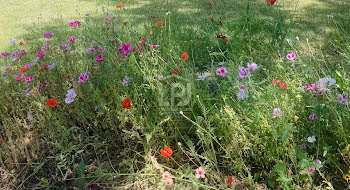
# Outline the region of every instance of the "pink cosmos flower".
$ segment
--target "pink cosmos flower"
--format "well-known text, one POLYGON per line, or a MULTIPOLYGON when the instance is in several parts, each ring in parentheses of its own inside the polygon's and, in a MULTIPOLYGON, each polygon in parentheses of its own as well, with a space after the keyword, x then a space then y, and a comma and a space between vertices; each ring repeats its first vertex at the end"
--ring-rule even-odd
POLYGON ((340 94, 339 94, 337 99, 339 103, 343 104, 347 104, 348 100, 348 95, 344 93, 340 94))
POLYGON ((257 70, 258 68, 257 64, 255 63, 247 63, 247 68, 251 71, 257 70))
POLYGON ((201 178, 205 178, 206 170, 205 172, 204 168, 200 167, 196 169, 196 176, 194 176, 198 179, 201 178))
POLYGON ((239 76, 238 77, 239 79, 248 78, 250 74, 250 70, 241 66, 239 66, 239 76))
POLYGON ((45 33, 43 36, 43 37, 48 39, 54 36, 50 33, 45 33))
POLYGON ((166 171, 162 173, 162 178, 165 180, 169 179, 171 174, 167 171, 166 171))
POLYGON ((73 44, 77 41, 77 37, 76 39, 74 36, 70 36, 72 37, 69 37, 67 41, 73 44))
POLYGON ((172 186, 173 184, 173 179, 171 178, 169 178, 165 180, 165 184, 168 186, 172 186))
POLYGON ((291 53, 286 55, 286 58, 291 61, 294 61, 296 58, 296 54, 295 56, 294 52, 291 53))
POLYGON ((315 168, 310 168, 308 169, 310 173, 313 173, 315 170, 315 168))
POLYGON ((128 56, 131 50, 131 44, 124 44, 122 45, 118 45, 118 48, 120 55, 128 56))
POLYGON ((90 74, 90 72, 85 72, 87 73, 82 73, 79 77, 79 81, 78 82, 79 84, 84 83, 86 82, 90 74))
POLYGON ((154 50, 160 45, 150 45, 150 47, 154 50))
POLYGON ((111 19, 107 17, 108 18, 104 18, 106 19, 104 20, 106 24, 110 24, 112 20, 111 19))
POLYGON ((41 58, 43 58, 45 54, 44 52, 38 52, 37 55, 41 58))
POLYGON ((318 119, 317 118, 317 115, 315 114, 313 114, 309 116, 309 119, 314 120, 318 119))
POLYGON ((0 55, 0 56, 4 58, 8 56, 8 53, 6 52, 2 52, 0 55))
POLYGON ((69 26, 70 24, 70 27, 75 27, 76 26, 80 27, 81 26, 81 22, 76 20, 77 21, 75 21, 70 22, 69 26))
POLYGON ((25 78, 26 82, 32 82, 32 81, 34 78, 34 76, 29 76, 31 77, 27 77, 25 78))
POLYGON ((274 108, 273 113, 274 116, 272 117, 274 118, 282 116, 282 112, 281 112, 280 108, 274 108))
POLYGON ((220 67, 222 68, 218 68, 216 71, 216 74, 220 76, 226 76, 227 72, 226 68, 224 67, 220 67))

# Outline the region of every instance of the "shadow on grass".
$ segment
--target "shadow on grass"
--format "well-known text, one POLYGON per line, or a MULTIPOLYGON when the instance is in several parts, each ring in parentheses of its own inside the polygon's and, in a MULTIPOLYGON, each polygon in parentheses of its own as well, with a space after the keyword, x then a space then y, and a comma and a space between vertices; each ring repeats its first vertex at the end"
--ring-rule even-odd
MULTIPOLYGON (((296 23, 287 19, 293 18, 293 11, 281 9, 277 6, 269 6, 264 2, 252 1, 248 6, 247 1, 232 2, 228 0, 216 1, 212 6, 205 2, 198 0, 194 1, 163 1, 155 3, 148 1, 130 1, 121 9, 115 9, 111 0, 100 5, 101 14, 89 16, 83 19, 82 27, 78 29, 70 29, 67 23, 59 20, 53 25, 39 25, 27 28, 28 33, 18 37, 22 39, 27 37, 31 39, 27 45, 32 47, 23 63, 29 62, 35 58, 36 48, 44 43, 43 33, 50 32, 54 34, 54 39, 50 41, 53 51, 38 65, 42 66, 48 63, 57 63, 57 69, 48 77, 41 73, 38 79, 54 81, 49 88, 42 89, 41 94, 28 98, 38 104, 26 106, 28 99, 20 99, 20 109, 12 108, 13 96, 3 96, 7 109, 1 116, 2 124, 6 127, 0 131, 12 143, 7 149, 10 158, 1 162, 37 162, 42 163, 21 174, 20 181, 16 181, 16 186, 30 188, 43 183, 44 179, 48 179, 58 187, 86 186, 112 178, 103 178, 103 173, 113 172, 128 173, 140 171, 145 162, 143 155, 149 147, 156 146, 151 142, 145 144, 145 134, 154 131, 159 121, 161 111, 157 106, 157 93, 150 89, 146 90, 122 88, 120 84, 126 71, 130 70, 136 73, 132 78, 142 80, 142 69, 164 70, 170 73, 177 67, 195 72, 211 71, 224 62, 229 62, 235 68, 254 59, 261 60, 260 64, 270 70, 275 70, 271 64, 285 55, 285 38, 298 35, 307 37, 310 32, 315 40, 320 36, 340 35, 338 30, 341 25, 345 32, 349 32, 349 20, 347 16, 348 4, 326 0, 322 1, 324 8, 317 10, 312 4, 303 8, 303 13, 297 12, 296 23), (170 62, 165 66, 151 65, 153 60, 134 56, 127 61, 136 65, 129 68, 116 63, 117 55, 117 43, 111 43, 111 37, 121 43, 132 43, 133 47, 138 46, 143 36, 149 44, 160 44, 158 56, 170 62), (66 105, 56 109, 43 108, 47 98, 64 99, 66 90, 73 87, 73 79, 77 79, 79 74, 89 70, 94 80, 78 89, 82 95, 74 106, 66 105), (101 64, 95 63, 95 56, 85 55, 86 49, 92 45, 95 47, 103 45, 110 56, 101 64), (65 42, 69 36, 76 36, 79 41, 72 46, 83 59, 77 58, 70 54, 57 51, 58 46, 65 42), (24 145, 16 142, 29 131, 35 131, 34 143, 20 153, 11 153, 11 148, 24 145), (140 105, 132 105, 141 110, 130 113, 117 111, 123 109, 120 103, 126 95, 133 95, 140 105), (26 123, 18 125, 17 122, 26 120, 28 109, 35 113, 34 117, 42 118, 41 122, 26 123), (179 65, 182 61, 178 52, 189 52, 191 65, 179 65), (323 19, 336 12, 335 19, 340 25, 325 23, 323 19), (75 171, 82 161, 90 170, 83 175, 75 171), (109 13, 121 17, 110 24, 103 24, 109 13), (227 36, 228 43, 216 38, 218 34, 227 36), (11 126, 16 126, 16 134, 10 134, 11 126), (156 21, 164 21, 163 25, 156 27, 156 21), (100 168, 95 163, 109 163, 100 168), (32 155, 25 155, 24 151, 34 151, 32 155), (141 119, 134 118, 133 114, 140 115, 141 119), (323 33, 324 26, 329 32, 323 33), (114 25, 120 27, 115 32, 114 25), (314 19, 310 19, 308 14, 312 15, 314 19), (68 179, 85 179, 85 181, 68 179), (29 128, 21 128, 29 124, 29 128), (96 177, 98 170, 101 175, 96 177), (96 40, 91 43, 89 39, 96 40)), ((189 122, 183 121, 178 123, 184 129, 181 133, 188 133, 190 138, 194 138, 194 130, 188 128, 189 122)), ((164 137, 153 137, 153 142, 162 142, 164 137)), ((327 36, 321 41, 321 45, 330 44, 327 36)), ((17 84, 17 88, 23 89, 27 87, 17 84)), ((167 164, 177 167, 175 163, 171 161, 167 164)), ((14 65, 14 70, 20 68, 14 65)), ((273 165, 266 167, 272 169, 273 165)), ((267 77, 268 73, 262 73, 267 77)))

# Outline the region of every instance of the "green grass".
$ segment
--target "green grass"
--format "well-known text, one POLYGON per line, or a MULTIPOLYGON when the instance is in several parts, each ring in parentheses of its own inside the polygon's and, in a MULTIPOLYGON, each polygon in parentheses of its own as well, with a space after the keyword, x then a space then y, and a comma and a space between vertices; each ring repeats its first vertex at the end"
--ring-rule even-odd
POLYGON ((4 142, 0 143, 1 151, 0 156, 1 188, 21 189, 38 187, 44 189, 92 188, 92 184, 96 184, 101 188, 157 189, 165 186, 161 175, 163 171, 169 171, 174 181, 173 189, 301 189, 347 189, 349 185, 343 176, 350 173, 346 158, 350 153, 350 107, 336 102, 339 93, 350 93, 349 72, 350 44, 349 3, 341 0, 279 1, 271 7, 264 1, 239 1, 221 0, 213 2, 213 6, 208 5, 209 1, 196 0, 188 1, 164 1, 128 0, 122 9, 115 9, 116 1, 18 1, 12 2, 2 1, 1 16, 0 50, 10 52, 24 48, 28 52, 16 64, 10 59, 0 58, 1 74, 10 69, 5 66, 10 62, 12 71, 0 79, 0 137, 4 142), (331 87, 331 93, 320 96, 300 89, 303 85, 313 83, 326 76, 336 79, 337 84, 331 87), (25 76, 34 76, 33 82, 15 81, 19 69, 33 61, 37 56, 37 48, 48 41, 52 49, 45 52, 45 57, 26 71, 25 76), (125 57, 119 54, 117 42, 111 43, 111 37, 121 44, 131 43, 133 47, 139 46, 143 37, 149 45, 160 45, 154 51, 147 45, 125 57), (237 80, 238 66, 246 66, 246 62, 256 62, 259 68, 249 78, 237 80), (69 44, 75 53, 62 52, 57 48, 71 36, 75 36, 79 40, 74 44, 69 44), (96 63, 97 52, 87 54, 87 48, 103 46, 105 57, 101 63, 96 63), (77 95, 73 103, 65 104, 66 92, 73 87, 77 95), (195 179, 195 169, 201 166, 206 169, 206 179, 195 179), (239 100, 236 95, 241 85, 245 86, 248 96, 245 100, 239 100), (159 151, 169 145, 174 152, 170 158, 163 158, 159 151), (91 73, 86 83, 77 84, 79 75, 87 71, 91 73), (125 97, 130 97, 133 107, 128 111, 121 105, 125 97), (47 107, 46 102, 51 97, 61 102, 55 108, 47 107), (228 74, 224 77, 215 75, 216 68, 227 67, 228 74), (171 102, 174 91, 178 93, 173 106, 162 106, 160 100, 171 102), (10 37, 24 42, 23 47, 7 44, 10 37), (272 84, 272 79, 279 79, 289 85, 282 89, 276 84, 272 84), (79 19, 82 23, 81 28, 70 28, 68 23, 79 19), (204 81, 196 80, 195 72, 210 74, 204 81), (181 91, 174 84, 190 89, 191 93, 180 97, 181 91), (111 13, 120 17, 105 25, 104 20, 111 13), (293 62, 286 59, 286 53, 295 52, 298 58, 293 62), (279 107, 283 113, 281 117, 273 119, 273 109, 279 107), (56 63, 56 68, 40 71, 42 66, 56 63), (41 36, 50 31, 55 37, 47 40, 41 36), (123 77, 131 77, 130 85, 122 85, 123 77), (316 136, 316 143, 307 143, 308 136, 316 136), (185 61, 181 57, 182 52, 188 52, 190 58, 185 61), (52 81, 39 90, 37 85, 48 80, 52 81), (228 42, 215 38, 219 34, 225 35, 228 42), (230 176, 234 176, 234 183, 229 185, 226 181, 230 176), (313 121, 308 118, 314 112, 319 118, 313 121), (158 75, 168 76, 166 80, 157 81, 158 75), (310 168, 316 168, 314 173, 303 173, 310 168), (182 106, 177 103, 188 99, 188 104, 182 106), (170 77, 175 69, 179 69, 176 77, 170 77), (164 21, 163 25, 155 26, 156 21, 164 21), (30 97, 24 92, 31 87, 30 97), (298 148, 306 143, 306 151, 298 148), (317 159, 322 161, 321 165, 314 164, 317 159), (35 119, 29 121, 28 114, 35 119))

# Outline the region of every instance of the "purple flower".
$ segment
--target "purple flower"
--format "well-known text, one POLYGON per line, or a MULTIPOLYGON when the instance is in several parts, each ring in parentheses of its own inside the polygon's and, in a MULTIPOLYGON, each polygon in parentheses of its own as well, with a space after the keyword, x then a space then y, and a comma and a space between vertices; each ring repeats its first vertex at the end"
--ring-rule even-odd
POLYGON ((340 94, 339 94, 337 99, 339 103, 343 104, 347 104, 348 100, 348 95, 344 93, 340 94))
POLYGON ((316 163, 317 165, 321 165, 322 163, 322 161, 318 159, 317 158, 316 163))
POLYGON ((9 43, 13 45, 16 44, 17 44, 17 39, 11 39, 10 38, 9 43))
POLYGON ((45 43, 41 49, 44 51, 47 50, 51 49, 50 48, 50 47, 48 43, 49 42, 45 42, 45 43))
POLYGON ((224 67, 220 67, 222 68, 218 68, 216 71, 216 74, 220 76, 226 76, 227 72, 226 68, 224 67))
POLYGON ((34 65, 35 64, 38 62, 39 58, 38 56, 37 58, 32 61, 34 65))
POLYGON ((128 56, 131 50, 131 44, 126 44, 120 45, 119 43, 118 48, 120 55, 128 56))
POLYGON ((237 93, 237 98, 240 100, 242 100, 246 98, 246 96, 245 91, 242 91, 242 90, 237 93))
POLYGON ((205 80, 203 79, 207 78, 207 74, 205 73, 203 74, 198 76, 197 80, 205 80))
POLYGON ((48 67, 50 70, 54 68, 55 68, 56 64, 54 63, 50 65, 48 65, 48 67))
POLYGON ((105 50, 105 48, 101 46, 98 46, 98 51, 101 52, 105 50))
POLYGON ((92 48, 88 48, 87 51, 89 53, 95 52, 97 50, 95 48, 91 47, 92 48))
POLYGON ((77 96, 77 95, 74 90, 75 89, 72 89, 68 90, 66 95, 65 102, 65 103, 69 104, 73 102, 75 97, 77 96))
POLYGON ((31 90, 31 88, 27 88, 25 91, 26 94, 29 95, 29 93, 31 90))
POLYGON ((123 84, 122 82, 123 85, 127 85, 131 82, 131 78, 127 77, 126 76, 123 80, 123 84))
POLYGON ((257 70, 258 68, 257 64, 255 63, 247 63, 247 68, 251 71, 257 70))
POLYGON ((63 51, 66 51, 71 47, 66 44, 62 44, 60 47, 59 45, 59 49, 63 51))
POLYGON ((272 117, 274 118, 282 116, 282 112, 281 112, 280 108, 274 108, 273 113, 274 116, 272 117))
POLYGON ((241 79, 249 77, 250 73, 250 70, 241 66, 239 66, 239 78, 241 79))
POLYGON ((54 36, 50 33, 45 33, 43 36, 43 37, 48 39, 54 36))
POLYGON ((90 74, 90 72, 85 72, 87 73, 82 73, 79 77, 79 81, 78 82, 79 84, 84 83, 86 82, 90 74))
POLYGON ((309 119, 314 120, 318 119, 317 118, 317 115, 315 114, 313 114, 309 116, 309 119))

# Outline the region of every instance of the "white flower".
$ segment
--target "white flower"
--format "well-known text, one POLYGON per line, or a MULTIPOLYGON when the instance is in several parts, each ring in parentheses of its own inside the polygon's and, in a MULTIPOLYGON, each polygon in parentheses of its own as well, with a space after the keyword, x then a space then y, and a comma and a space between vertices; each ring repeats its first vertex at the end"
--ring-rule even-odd
POLYGON ((314 143, 316 140, 315 136, 309 136, 307 139, 308 142, 310 143, 314 143))

